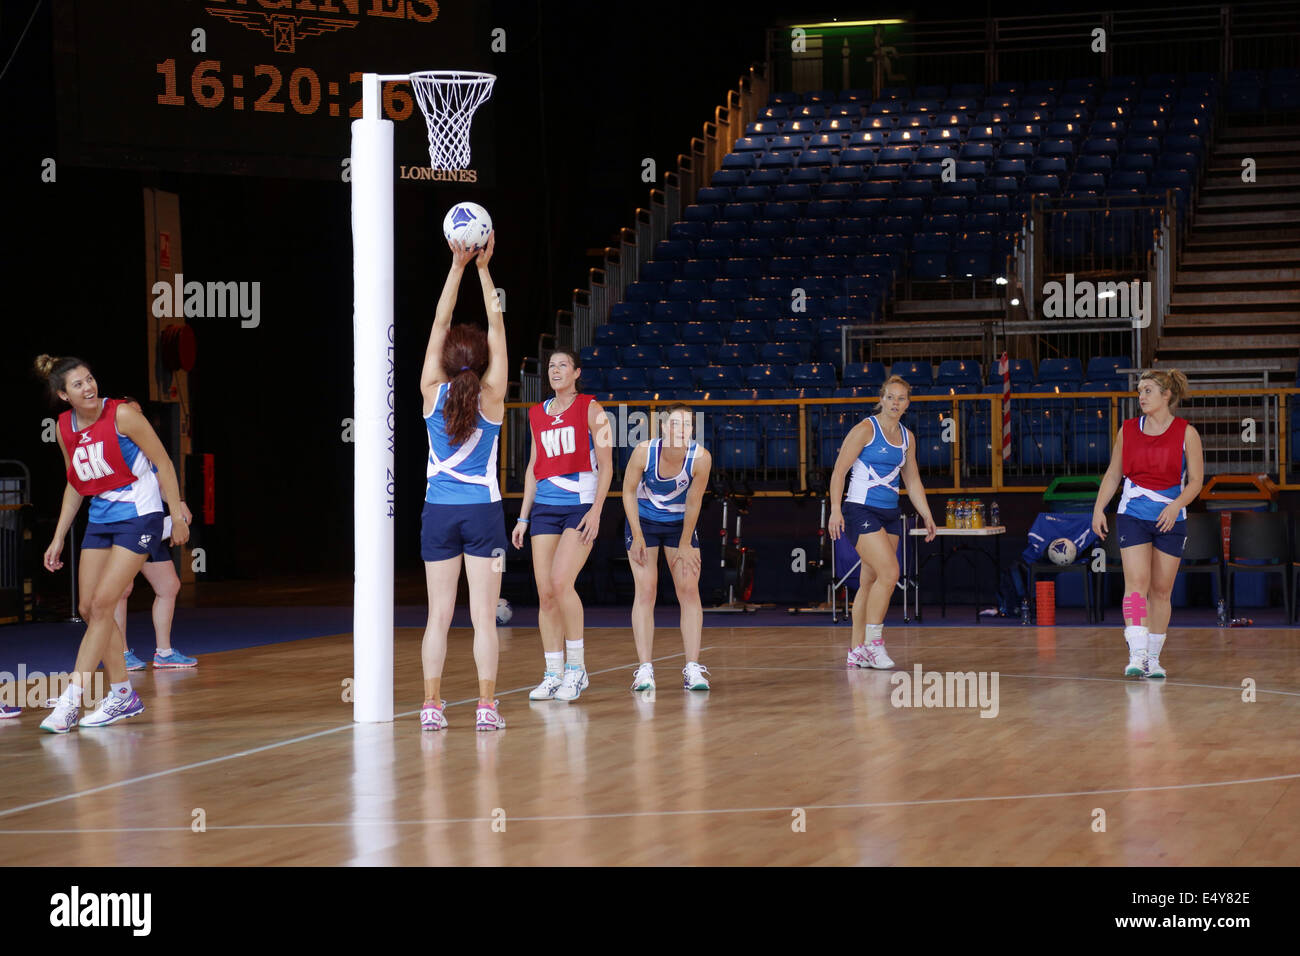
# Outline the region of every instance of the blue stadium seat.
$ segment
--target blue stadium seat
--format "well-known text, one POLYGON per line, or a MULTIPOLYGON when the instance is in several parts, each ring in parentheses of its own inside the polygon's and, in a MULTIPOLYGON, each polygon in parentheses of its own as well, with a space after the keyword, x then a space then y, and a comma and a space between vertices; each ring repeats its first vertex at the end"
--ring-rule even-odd
POLYGON ((666 391, 674 393, 689 391, 692 387, 692 378, 689 369, 677 368, 657 368, 652 370, 651 375, 650 387, 661 394, 666 391))
POLYGON ((1075 358, 1058 359, 1054 358, 1045 358, 1039 363, 1038 382, 1043 385, 1050 385, 1066 383, 1077 386, 1083 379, 1083 370, 1080 361, 1075 358))
POLYGON ((807 360, 808 344, 796 342, 772 342, 762 346, 758 358, 762 363, 772 365, 782 365, 792 367, 807 360))
POLYGON ((838 384, 832 367, 825 363, 812 363, 796 366, 792 372, 792 382, 796 387, 807 388, 833 388, 838 384))
POLYGON ((596 327, 594 337, 596 346, 613 346, 632 345, 635 340, 634 331, 631 325, 610 323, 596 327))
POLYGON ((614 392, 623 392, 648 388, 648 369, 643 367, 624 367, 605 370, 604 386, 614 392))
POLYGON ((723 343, 723 336, 716 322, 688 322, 680 326, 678 330, 680 340, 683 344, 702 345, 717 345, 723 343))
POLYGON ((752 366, 744 371, 745 383, 748 387, 765 389, 790 387, 790 367, 786 364, 761 364, 752 366))
POLYGON ((981 375, 980 364, 973 360, 945 360, 940 362, 937 374, 934 380, 937 384, 944 385, 968 384, 978 387, 981 381, 981 375))
POLYGON ((757 352, 754 344, 747 342, 737 342, 733 342, 721 345, 715 352, 714 362, 719 365, 738 365, 747 366, 755 364, 757 360, 757 352))
POLYGON ((934 380, 932 367, 928 362, 900 361, 894 363, 890 370, 890 375, 900 376, 913 385, 931 385, 934 380))
POLYGON ((705 346, 697 344, 685 344, 679 343, 670 345, 663 351, 665 360, 670 366, 689 369, 696 366, 707 365, 710 360, 705 346))
POLYGON ((738 319, 730 324, 727 331, 727 340, 734 343, 765 343, 768 339, 767 331, 765 322, 760 319, 738 319))
POLYGON ((843 377, 843 384, 847 386, 879 387, 888 376, 883 363, 876 361, 862 363, 851 363, 845 367, 843 377))
POLYGON ((704 366, 693 369, 696 387, 707 390, 733 388, 739 388, 743 386, 743 381, 741 370, 736 366, 704 366))

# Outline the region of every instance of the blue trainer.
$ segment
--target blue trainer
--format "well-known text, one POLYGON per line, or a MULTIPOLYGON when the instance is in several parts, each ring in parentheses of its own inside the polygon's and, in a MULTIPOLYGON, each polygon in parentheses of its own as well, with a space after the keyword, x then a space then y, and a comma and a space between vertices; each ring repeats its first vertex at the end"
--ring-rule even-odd
POLYGON ((135 655, 132 649, 128 648, 124 656, 127 671, 139 671, 146 669, 146 664, 135 655))
POLYGON ((14 706, 4 705, 6 706, 0 706, 0 719, 14 718, 20 716, 21 712, 21 708, 14 706))
POLYGON ((172 647, 170 655, 164 656, 160 651, 156 651, 153 663, 154 669, 161 669, 194 668, 197 664, 196 658, 186 656, 172 647))

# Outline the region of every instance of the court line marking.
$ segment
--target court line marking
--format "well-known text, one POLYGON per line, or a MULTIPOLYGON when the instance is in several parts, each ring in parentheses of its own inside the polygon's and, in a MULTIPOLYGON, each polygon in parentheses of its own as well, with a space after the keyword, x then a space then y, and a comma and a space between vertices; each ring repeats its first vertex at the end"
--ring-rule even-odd
MULTIPOLYGON (((854 810, 947 805, 981 802, 1046 799, 1171 791, 1300 780, 1300 773, 1266 777, 1184 784, 1074 791, 838 804, 805 804, 801 806, 776 806, 624 812, 535 816, 507 816, 509 822, 557 822, 704 815, 733 815, 755 813, 789 813, 795 810, 854 810)), ((492 823, 498 818, 488 817, 415 819, 411 820, 372 820, 302 823, 223 825, 208 826, 204 830, 263 830, 319 828, 349 828, 369 826, 422 826, 467 823, 492 823)), ((191 832, 191 826, 160 827, 27 830, 0 830, 0 835, 39 835, 105 833, 191 832)))
MULTIPOLYGON (((1136 680, 1129 678, 1111 678, 1069 675, 1029 675, 1008 673, 999 671, 999 678, 1014 678, 1034 680, 1057 680, 1106 682, 1137 686, 1173 686, 1195 688, 1240 691, 1244 689, 1239 685, 1212 685, 1189 683, 1160 679, 1160 683, 1150 680, 1136 680)), ((847 666, 840 668, 828 666, 824 667, 802 667, 796 666, 772 667, 753 665, 714 665, 711 670, 723 671, 732 670, 786 671, 793 670, 835 673, 842 671, 852 673, 847 666)), ((1254 692, 1300 697, 1300 691, 1270 690, 1256 687, 1254 692)), ((883 671, 887 673, 905 673, 910 679, 915 671, 899 668, 891 668, 883 671)), ((857 672, 877 670, 858 668, 857 672)))
MULTIPOLYGON (((7 809, 0 811, 0 818, 82 797, 91 795, 170 775, 272 750, 344 731, 360 726, 354 721, 347 724, 213 758, 136 777, 7 809)), ((594 676, 620 670, 634 669, 632 665, 624 664, 588 673, 594 676)), ((533 690, 536 684, 497 693, 498 698, 533 690)), ((477 696, 447 704, 447 708, 478 701, 477 696)), ((394 714, 394 720, 419 714, 418 709, 394 714)), ((652 659, 652 663, 685 656, 684 652, 652 659)), ((700 654, 712 648, 702 646, 700 654)), ((18 832, 40 832, 36 831, 13 831, 18 832)))

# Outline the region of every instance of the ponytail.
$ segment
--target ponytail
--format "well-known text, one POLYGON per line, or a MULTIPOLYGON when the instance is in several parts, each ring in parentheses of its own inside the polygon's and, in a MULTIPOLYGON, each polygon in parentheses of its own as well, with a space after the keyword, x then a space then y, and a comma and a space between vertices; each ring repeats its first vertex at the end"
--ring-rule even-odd
POLYGON ((66 377, 68 373, 80 367, 86 367, 89 371, 89 364, 74 356, 57 357, 46 354, 41 354, 35 359, 34 368, 37 375, 46 381, 51 401, 56 404, 60 401, 58 392, 65 390, 66 377))
POLYGON ((485 331, 475 326, 462 324, 453 327, 448 331, 444 344, 442 358, 443 371, 450 382, 443 413, 447 438, 453 446, 463 444, 475 431, 481 388, 481 377, 486 371, 489 353, 485 331))
POLYGON ((1164 392, 1169 392, 1169 406, 1171 410, 1175 409, 1187 395, 1189 391, 1189 383, 1185 373, 1175 367, 1168 369, 1150 369, 1142 373, 1139 380, 1151 380, 1164 392))

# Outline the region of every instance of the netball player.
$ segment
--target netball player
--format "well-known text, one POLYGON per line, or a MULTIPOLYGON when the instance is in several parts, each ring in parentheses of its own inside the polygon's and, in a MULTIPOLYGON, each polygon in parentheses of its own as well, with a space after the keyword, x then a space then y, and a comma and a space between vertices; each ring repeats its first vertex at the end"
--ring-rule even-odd
POLYGON ((897 551, 900 528, 899 478, 906 482, 907 494, 927 530, 926 541, 934 540, 936 528, 916 466, 914 436, 899 420, 910 403, 910 385, 902 377, 892 375, 883 385, 876 411, 850 430, 841 447, 830 481, 831 516, 827 527, 834 541, 847 532, 861 560, 860 585, 854 600, 848 666, 887 669, 895 666, 885 649, 882 635, 884 618, 900 574, 897 551), (844 494, 845 475, 849 477, 848 493, 844 494))
POLYGON ((544 679, 530 694, 530 700, 574 701, 589 686, 584 657, 584 608, 574 586, 599 530, 600 520, 612 477, 612 435, 607 415, 592 395, 580 394, 576 387, 581 372, 575 353, 561 349, 550 354, 547 373, 555 396, 534 406, 528 413, 532 441, 521 513, 511 536, 514 547, 522 549, 525 531, 530 533, 534 574, 539 596, 539 624, 545 661, 544 679))
POLYGON ((699 592, 700 554, 696 526, 711 467, 711 454, 693 439, 693 416, 687 405, 673 404, 665 412, 661 437, 637 444, 626 467, 622 495, 626 515, 625 540, 635 584, 632 624, 639 663, 632 688, 639 691, 655 689, 652 652, 659 549, 663 548, 676 589, 686 660, 682 681, 686 690, 709 690, 708 670, 699 663, 703 615, 699 592))
POLYGON ((494 697, 499 651, 496 618, 501 568, 507 546, 502 499, 497 480, 498 445, 507 387, 507 350, 503 317, 488 266, 494 249, 494 233, 481 251, 451 240, 453 259, 437 306, 421 377, 423 412, 429 440, 426 493, 421 535, 429 600, 429 615, 422 646, 425 698, 420 717, 423 730, 437 731, 448 727, 439 691, 462 562, 468 580, 479 693, 475 727, 482 732, 505 728, 494 697), (465 266, 475 260, 487 315, 487 334, 474 325, 450 325, 465 266))
POLYGON ((80 614, 88 623, 70 684, 40 728, 53 733, 67 733, 75 727, 100 727, 143 713, 144 706, 130 685, 124 662, 125 644, 112 615, 123 593, 146 562, 151 544, 163 535, 163 497, 170 503, 174 543, 188 541, 190 514, 180 496, 176 472, 162 444, 143 415, 122 401, 101 397, 90 369, 80 359, 41 356, 35 361, 38 372, 46 378, 52 393, 71 407, 58 418, 58 439, 68 477, 56 530, 44 557, 44 566, 52 572, 62 567, 62 545, 83 497, 92 497, 80 564, 80 614), (113 688, 94 713, 78 721, 85 685, 101 659, 113 688))
POLYGON ((1187 378, 1180 370, 1148 370, 1140 376, 1138 388, 1139 417, 1126 420, 1116 436, 1110 464, 1099 489, 1092 518, 1092 530, 1104 540, 1109 530, 1104 510, 1123 479, 1123 488, 1116 521, 1124 573, 1124 633, 1130 660, 1123 673, 1128 677, 1164 678, 1166 673, 1159 660, 1171 614, 1170 596, 1185 544, 1186 505, 1195 499, 1202 487, 1204 470, 1201 438, 1195 428, 1173 412, 1187 393, 1187 378))
MULTIPOLYGON (((156 648, 153 663, 155 669, 194 668, 198 660, 183 654, 171 646, 170 636, 176 600, 181 584, 175 569, 167 540, 171 538, 171 519, 165 516, 162 536, 151 542, 149 556, 142 572, 155 594, 152 609, 152 618, 155 630, 156 648)), ((126 634, 127 601, 134 587, 131 582, 119 602, 114 615, 117 626, 124 639, 126 634)), ((127 645, 125 660, 128 671, 145 669, 145 663, 134 655, 132 649, 127 645)), ((143 413, 140 404, 128 395, 122 400, 139 412, 143 413)))

